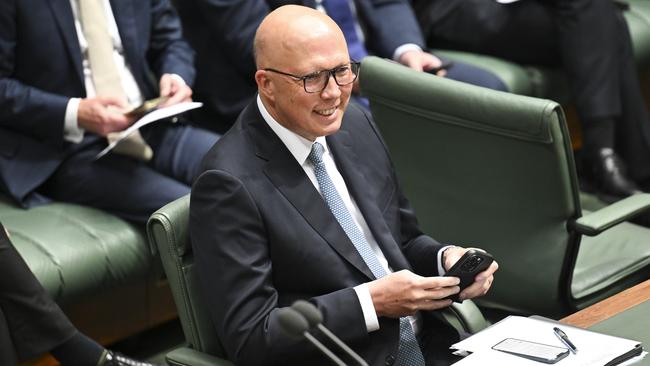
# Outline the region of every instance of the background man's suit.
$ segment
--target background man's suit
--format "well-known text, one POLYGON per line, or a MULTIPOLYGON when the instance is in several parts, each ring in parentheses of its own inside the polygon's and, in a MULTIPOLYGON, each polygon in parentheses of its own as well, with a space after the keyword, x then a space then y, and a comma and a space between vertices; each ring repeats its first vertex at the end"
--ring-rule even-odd
POLYGON ((11 243, 6 235, 4 227, 0 223, 0 365, 16 365, 18 360, 26 361, 51 350, 64 342, 74 335, 77 331, 54 301, 50 298, 11 243))
MULTIPOLYGON (((142 204, 143 210, 130 217, 120 210, 128 211, 130 207, 117 207, 113 211, 135 220, 141 220, 164 203, 188 192, 187 183, 175 185, 171 182, 164 183, 169 192, 163 197, 148 193, 154 188, 161 192, 161 180, 154 176, 157 170, 189 182, 197 167, 189 163, 200 158, 185 155, 199 154, 201 151, 181 151, 185 139, 199 139, 207 141, 195 141, 194 146, 210 146, 216 138, 178 127, 170 128, 167 123, 161 123, 142 132, 156 153, 150 171, 138 170, 131 159, 111 154, 94 165, 89 162, 105 144, 103 138, 87 132, 82 143, 73 144, 64 140, 64 116, 69 97, 86 97, 80 47, 76 32, 70 0, 8 0, 0 2, 0 189, 25 206, 31 206, 54 198, 74 202, 78 197, 68 197, 60 186, 79 182, 78 176, 94 177, 98 180, 83 186, 69 188, 92 199, 105 195, 112 201, 123 201, 127 205, 142 204), (129 185, 127 179, 117 181, 123 174, 139 182, 126 192, 118 192, 116 197, 109 196, 120 184, 129 185), (108 167, 119 173, 88 171, 78 171, 100 166, 108 167), (184 171, 175 173, 172 158, 187 166, 184 171), (96 187, 98 182, 102 191, 92 193, 88 190, 96 187), (40 192, 35 191, 48 180, 52 180, 40 192)), ((123 45, 125 59, 145 99, 157 96, 157 81, 163 73, 179 74, 190 86, 194 79, 193 51, 181 37, 180 20, 167 0, 138 1, 130 0, 110 0, 111 6, 123 45)))
MULTIPOLYGON (((204 171, 193 186, 190 207, 190 230, 199 276, 202 280, 206 300, 215 326, 229 358, 239 365, 326 365, 330 362, 319 356, 310 344, 292 339, 284 334, 278 323, 277 308, 291 305, 296 299, 309 299, 323 311, 326 326, 357 350, 372 365, 391 365, 395 360, 399 338, 399 323, 398 319, 380 318, 380 330, 368 333, 357 295, 352 288, 375 278, 298 162, 264 120, 254 101, 244 111, 233 127, 204 158, 204 171)), ((326 138, 338 168, 393 271, 408 269, 423 276, 437 276, 437 252, 443 246, 420 231, 413 210, 401 191, 385 146, 367 113, 352 103, 344 114, 341 130, 326 138)), ((457 338, 457 333, 437 320, 433 313, 424 313, 425 329, 430 330, 424 352, 438 352, 457 338)))
POLYGON ((428 44, 486 54, 504 58, 520 63, 556 67, 562 67, 568 77, 580 119, 584 129, 593 127, 588 123, 603 118, 616 118, 615 149, 625 159, 632 179, 641 180, 650 178, 650 119, 640 90, 629 32, 622 14, 612 0, 524 0, 511 4, 500 4, 493 0, 412 0, 428 44))
MULTIPOLYGON (((263 19, 271 10, 287 4, 295 4, 316 8, 316 0, 176 0, 175 4, 183 21, 184 34, 197 53, 196 65, 198 76, 195 88, 195 98, 205 103, 205 107, 197 111, 197 120, 210 123, 204 127, 223 132, 229 128, 243 109, 254 97, 257 89, 253 76, 256 71, 253 54, 253 39, 257 28, 263 19)), ((366 47, 371 54, 392 59, 393 53, 399 46, 410 43, 426 48, 424 39, 408 2, 404 0, 355 0, 354 2, 365 37, 366 47)), ((504 88, 501 82, 491 73, 458 63, 448 77, 463 81, 474 82, 487 87, 504 88)))

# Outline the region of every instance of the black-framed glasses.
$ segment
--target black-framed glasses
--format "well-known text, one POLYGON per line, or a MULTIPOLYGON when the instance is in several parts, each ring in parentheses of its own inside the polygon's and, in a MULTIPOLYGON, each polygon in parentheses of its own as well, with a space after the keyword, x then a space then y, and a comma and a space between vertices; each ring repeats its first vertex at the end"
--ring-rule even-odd
POLYGON ((276 73, 294 78, 294 79, 303 81, 304 90, 308 93, 320 93, 327 87, 330 77, 333 77, 337 85, 342 86, 348 85, 354 82, 358 76, 361 63, 352 61, 348 64, 338 66, 332 69, 318 71, 302 76, 296 75, 271 68, 265 68, 264 70, 276 73))

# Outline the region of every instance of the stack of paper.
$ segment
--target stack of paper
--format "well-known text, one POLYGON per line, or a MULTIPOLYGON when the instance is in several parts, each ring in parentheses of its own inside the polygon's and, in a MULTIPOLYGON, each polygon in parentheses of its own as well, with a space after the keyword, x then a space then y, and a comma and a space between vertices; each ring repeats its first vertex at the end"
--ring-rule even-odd
POLYGON ((166 107, 157 109, 145 115, 141 118, 133 123, 130 127, 120 132, 117 138, 98 154, 96 155, 95 159, 101 158, 113 149, 117 145, 127 137, 140 128, 151 123, 171 117, 202 106, 202 103, 198 102, 183 102, 166 107))
MULTIPOLYGON (((593 332, 549 321, 516 316, 510 316, 484 330, 458 343, 454 344, 451 348, 456 350, 470 352, 471 354, 453 365, 462 366, 478 365, 521 366, 540 366, 542 363, 491 349, 494 345, 507 338, 513 338, 566 348, 554 333, 553 327, 561 327, 579 351, 561 360, 557 364, 563 366, 575 365, 590 366, 607 365, 616 358, 640 347, 640 342, 593 332)), ((634 358, 639 361, 648 352, 634 358)), ((618 365, 628 365, 631 360, 618 365)))

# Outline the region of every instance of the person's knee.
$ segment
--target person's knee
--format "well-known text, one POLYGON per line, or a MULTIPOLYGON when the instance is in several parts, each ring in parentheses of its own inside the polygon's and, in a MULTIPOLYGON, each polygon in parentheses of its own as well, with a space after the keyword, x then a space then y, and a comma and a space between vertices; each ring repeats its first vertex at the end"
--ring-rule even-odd
POLYGON ((491 71, 463 63, 456 63, 453 67, 448 70, 447 77, 451 79, 464 82, 483 87, 501 91, 509 91, 508 87, 500 77, 491 71))
POLYGON ((510 91, 506 84, 500 78, 495 75, 491 74, 487 75, 485 75, 480 85, 478 86, 482 86, 491 89, 500 91, 509 92, 510 91))

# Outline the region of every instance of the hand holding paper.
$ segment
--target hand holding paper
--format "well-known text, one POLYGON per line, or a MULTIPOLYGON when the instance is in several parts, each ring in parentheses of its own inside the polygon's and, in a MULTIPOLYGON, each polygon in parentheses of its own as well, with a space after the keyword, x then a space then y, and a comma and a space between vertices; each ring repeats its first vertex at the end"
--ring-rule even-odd
POLYGON ((111 143, 95 157, 96 160, 102 157, 112 150, 117 145, 128 136, 135 131, 144 126, 157 121, 183 113, 187 111, 201 107, 203 103, 195 102, 186 102, 184 103, 180 103, 166 107, 157 109, 145 115, 126 129, 120 132, 116 140, 111 143))

